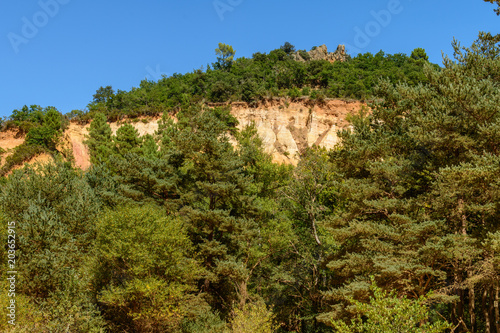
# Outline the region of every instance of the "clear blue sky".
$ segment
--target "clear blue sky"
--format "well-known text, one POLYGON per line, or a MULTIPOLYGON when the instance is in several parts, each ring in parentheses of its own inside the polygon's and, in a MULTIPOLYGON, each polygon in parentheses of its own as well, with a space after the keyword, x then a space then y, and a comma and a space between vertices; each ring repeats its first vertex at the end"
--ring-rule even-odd
POLYGON ((237 57, 249 57, 256 52, 268 52, 289 41, 299 49, 309 50, 312 46, 326 44, 332 51, 340 44, 347 44, 349 53, 362 52, 410 53, 416 46, 426 49, 431 61, 441 64, 441 52, 452 55, 451 42, 454 37, 469 46, 480 30, 499 34, 500 20, 493 11, 494 6, 479 0, 438 1, 434 0, 361 0, 352 1, 318 0, 303 1, 291 0, 185 0, 181 1, 153 0, 136 1, 126 0, 24 0, 20 1, 1 1, 0 9, 0 116, 10 115, 13 109, 32 104, 54 106, 64 113, 77 109, 84 109, 99 86, 112 85, 114 89, 129 90, 145 78, 157 80, 163 74, 184 73, 216 61, 214 51, 219 42, 233 45, 237 57), (380 13, 377 21, 373 13, 380 13))

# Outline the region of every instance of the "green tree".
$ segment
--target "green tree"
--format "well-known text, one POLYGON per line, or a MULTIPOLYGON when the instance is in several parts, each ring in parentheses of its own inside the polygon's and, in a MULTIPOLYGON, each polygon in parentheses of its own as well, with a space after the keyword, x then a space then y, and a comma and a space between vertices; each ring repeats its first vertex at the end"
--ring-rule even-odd
POLYGON ((479 291, 483 310, 495 303, 496 280, 484 277, 492 276, 481 268, 485 262, 485 253, 482 244, 488 232, 497 231, 498 210, 491 205, 496 195, 496 162, 498 158, 496 125, 499 115, 497 104, 500 98, 498 86, 499 50, 498 41, 483 32, 470 48, 462 48, 455 41, 454 46, 456 60, 444 59, 444 69, 438 70, 427 64, 423 66, 429 83, 415 87, 405 84, 393 85, 386 80, 381 82, 379 92, 382 100, 372 106, 372 115, 353 117, 354 133, 342 132, 343 147, 331 154, 336 167, 344 176, 340 196, 345 199, 344 208, 330 220, 327 227, 338 247, 327 266, 339 276, 325 296, 333 303, 332 314, 338 318, 345 315, 346 301, 351 298, 362 300, 367 298, 368 275, 380 276, 381 287, 397 291, 399 296, 417 299, 432 290, 440 291, 432 295, 435 301, 447 304, 448 319, 461 331, 493 327, 494 308, 482 312, 476 305, 479 291), (473 95, 472 90, 485 92, 473 95))
POLYGON ((44 147, 49 149, 55 151, 59 136, 60 136, 62 123, 61 119, 61 115, 56 109, 52 107, 48 107, 45 114, 41 120, 41 125, 32 127, 27 133, 26 142, 31 145, 36 145, 44 147))
POLYGON ((429 58, 428 57, 424 49, 422 48, 417 48, 413 50, 411 54, 411 59, 417 61, 421 60, 427 62, 429 58))
POLYGON ((123 155, 130 152, 138 151, 142 143, 142 138, 140 138, 139 133, 133 125, 129 124, 121 125, 116 132, 116 136, 113 137, 113 139, 116 151, 118 154, 123 155))
POLYGON ((47 126, 38 126, 29 130, 29 131, 26 137, 26 143, 30 145, 36 145, 40 146, 54 150, 57 142, 57 136, 58 132, 54 130, 47 126))
POLYGON ((104 87, 101 86, 100 88, 96 90, 96 92, 93 96, 93 103, 97 104, 101 103, 105 104, 111 101, 115 94, 114 90, 113 90, 112 86, 108 86, 104 87))
POLYGON ((17 275, 16 293, 23 299, 27 298, 33 313, 28 315, 37 321, 18 323, 20 328, 32 328, 35 323, 40 331, 63 332, 68 330, 78 332, 97 332, 105 326, 91 297, 88 288, 90 274, 86 262, 90 254, 95 236, 95 221, 100 211, 100 204, 93 192, 81 174, 72 169, 69 163, 58 161, 54 164, 28 166, 21 170, 15 171, 1 189, 1 205, 3 211, 8 212, 2 222, 16 221, 17 267, 22 267, 22 274, 17 275))
POLYGON ((300 221, 302 227, 310 231, 317 245, 321 245, 321 241, 317 231, 319 222, 326 216, 334 205, 335 195, 334 183, 335 181, 335 173, 331 168, 326 151, 319 148, 310 148, 302 155, 299 163, 293 174, 291 181, 283 192, 282 192, 286 201, 286 206, 297 221, 300 221))
POLYGON ((193 311, 190 307, 200 306, 204 301, 196 295, 196 282, 203 274, 203 270, 193 258, 193 247, 187 236, 185 227, 180 219, 165 216, 163 210, 153 205, 136 206, 129 205, 117 208, 102 215, 98 221, 95 247, 94 272, 94 291, 113 330, 133 330, 137 332, 173 332, 180 327, 183 318, 193 311))
POLYGON ((286 42, 279 48, 282 50, 287 54, 290 55, 295 52, 295 46, 288 42, 286 42))
POLYGON ((340 332, 351 333, 391 333, 395 332, 408 333, 415 333, 419 332, 436 333, 443 332, 451 328, 451 325, 442 321, 437 321, 433 323, 429 323, 430 311, 427 304, 428 297, 423 296, 416 300, 410 300, 405 297, 401 298, 397 297, 394 292, 389 293, 376 286, 374 279, 372 279, 372 284, 370 288, 373 294, 368 303, 364 303, 351 299, 352 307, 352 311, 359 314, 349 325, 342 321, 337 320, 332 323, 335 329, 340 332))
POLYGON ((107 122, 107 119, 105 115, 101 113, 97 113, 94 117, 89 129, 89 133, 86 137, 85 143, 88 147, 90 152, 90 159, 92 164, 105 163, 113 152, 112 147, 112 133, 111 128, 107 122))
POLYGON ((189 234, 204 266, 210 274, 200 282, 201 288, 209 297, 210 301, 224 317, 229 314, 233 302, 243 305, 251 298, 251 289, 256 273, 268 255, 267 246, 262 246, 267 230, 258 217, 260 209, 255 194, 261 190, 253 186, 251 177, 256 175, 249 170, 252 158, 249 151, 251 143, 247 141, 241 149, 241 154, 233 148, 229 140, 231 132, 238 136, 235 126, 237 122, 227 109, 201 109, 197 107, 192 107, 178 114, 178 123, 165 126, 160 134, 162 144, 162 153, 176 170, 172 175, 176 178, 176 186, 179 199, 174 199, 179 205, 179 211, 188 226, 189 234))
POLYGON ((223 43, 219 43, 218 46, 219 46, 215 51, 215 52, 217 56, 217 63, 215 63, 215 68, 226 71, 228 71, 231 67, 233 63, 235 52, 232 46, 223 43))

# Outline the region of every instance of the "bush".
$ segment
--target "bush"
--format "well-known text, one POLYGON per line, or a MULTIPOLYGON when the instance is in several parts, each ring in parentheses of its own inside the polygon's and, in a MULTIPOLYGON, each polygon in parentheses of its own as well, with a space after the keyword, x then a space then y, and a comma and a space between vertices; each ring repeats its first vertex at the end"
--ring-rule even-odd
POLYGON ((218 314, 211 311, 209 307, 205 306, 198 310, 192 319, 186 319, 182 324, 182 333, 230 333, 226 323, 222 320, 218 314))
POLYGON ((302 90, 302 96, 309 96, 311 92, 311 89, 308 87, 304 87, 302 90))
POLYGON ((272 311, 268 310, 264 302, 259 300, 258 302, 246 304, 240 308, 235 308, 233 311, 233 316, 231 323, 232 333, 271 333, 276 331, 277 327, 273 322, 274 315, 273 315, 272 311))
POLYGON ((34 145, 30 145, 25 142, 15 148, 13 154, 7 157, 4 164, 0 170, 0 176, 4 176, 6 174, 10 171, 16 166, 22 165, 23 163, 28 161, 32 158, 46 151, 45 147, 34 145))
POLYGON ((295 100, 301 97, 301 92, 296 86, 288 91, 288 96, 293 100, 295 100))
POLYGON ((26 142, 28 145, 39 146, 47 148, 53 150, 55 150, 56 143, 58 134, 58 132, 52 128, 48 126, 36 126, 38 127, 31 128, 28 133, 26 137, 26 142))
POLYGON ((298 52, 301 57, 306 61, 312 60, 311 59, 311 55, 310 57, 309 53, 304 50, 299 50, 298 52))
POLYGON ((445 322, 439 321, 432 323, 429 322, 430 311, 426 303, 428 297, 421 297, 415 300, 397 297, 395 292, 388 293, 384 291, 376 285, 372 276, 372 284, 370 288, 374 295, 370 299, 370 303, 364 303, 351 299, 350 301, 354 306, 356 312, 358 312, 357 317, 348 325, 342 321, 338 320, 332 321, 333 326, 340 332, 350 333, 373 332, 387 333, 398 332, 409 332, 416 333, 420 332, 435 333, 439 333, 451 329, 451 325, 445 322))

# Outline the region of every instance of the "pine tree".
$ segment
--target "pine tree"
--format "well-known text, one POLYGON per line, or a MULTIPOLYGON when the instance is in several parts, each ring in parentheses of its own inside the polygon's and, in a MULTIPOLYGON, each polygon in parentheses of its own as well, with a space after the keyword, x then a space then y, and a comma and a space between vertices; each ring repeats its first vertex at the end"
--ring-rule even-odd
POLYGON ((126 124, 119 127, 116 133, 116 136, 113 137, 113 141, 115 148, 116 153, 120 155, 124 155, 131 152, 138 151, 141 145, 143 140, 140 136, 136 128, 130 124, 126 124))
MULTIPOLYGON (((76 331, 93 331, 105 327, 88 290, 88 286, 90 275, 86 263, 91 251, 96 232, 95 221, 100 211, 100 203, 82 176, 67 163, 58 160, 55 164, 28 166, 13 173, 2 188, 0 200, 3 212, 7 212, 5 221, 16 221, 17 267, 23 270, 17 277, 16 291, 20 299, 28 298, 34 313, 29 315, 36 319, 36 325, 40 331, 62 332, 67 330, 76 331)), ((31 331, 35 322, 17 322, 19 329, 25 328, 31 331)))
POLYGON ((337 169, 346 176, 341 195, 345 200, 345 209, 330 220, 329 229, 339 248, 328 265, 339 276, 326 296, 334 303, 331 314, 341 317, 345 314, 343 305, 347 298, 367 299, 368 275, 374 274, 383 288, 390 288, 410 298, 417 298, 434 289, 434 299, 449 305, 449 318, 459 331, 474 330, 484 324, 488 333, 493 322, 493 306, 497 281, 484 269, 485 253, 481 245, 488 233, 498 230, 498 209, 494 203, 497 197, 497 152, 498 133, 495 129, 499 120, 498 106, 500 101, 498 40, 483 32, 471 48, 461 49, 458 43, 454 43, 456 63, 445 57, 443 70, 438 71, 427 65, 423 68, 430 83, 416 87, 400 84, 394 87, 387 80, 381 83, 379 91, 384 100, 374 105, 372 115, 353 118, 354 133, 342 132, 343 148, 331 154, 337 169), (482 315, 474 300, 478 291, 482 292, 482 315))
POLYGON ((105 115, 101 113, 97 113, 92 121, 90 126, 89 133, 85 142, 89 149, 90 153, 90 159, 92 164, 106 163, 113 151, 112 148, 112 133, 111 128, 107 122, 107 119, 105 115))

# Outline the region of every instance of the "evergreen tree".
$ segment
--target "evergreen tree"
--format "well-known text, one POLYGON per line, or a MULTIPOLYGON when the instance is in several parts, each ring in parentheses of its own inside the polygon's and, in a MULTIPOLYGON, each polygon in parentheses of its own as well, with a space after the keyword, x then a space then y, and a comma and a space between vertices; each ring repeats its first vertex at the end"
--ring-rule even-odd
POLYGON ((368 275, 375 275, 383 288, 390 288, 410 298, 417 298, 435 289, 434 299, 449 305, 449 318, 460 332, 483 327, 490 333, 495 310, 489 308, 494 301, 497 282, 488 278, 490 274, 482 269, 485 253, 482 244, 488 233, 498 230, 498 211, 494 203, 496 193, 497 133, 494 129, 498 121, 499 83, 499 54, 498 41, 483 32, 471 48, 461 49, 458 43, 454 43, 456 63, 445 57, 443 70, 437 71, 427 64, 424 68, 430 84, 414 87, 401 83, 394 87, 387 81, 381 83, 380 90, 383 101, 373 106, 373 115, 353 118, 354 133, 342 132, 343 148, 331 154, 336 166, 347 177, 340 196, 346 200, 345 209, 330 220, 329 228, 339 247, 328 265, 339 277, 326 297, 335 303, 331 313, 340 317, 344 315, 344 300, 350 298, 367 299, 368 275), (477 291, 482 291, 482 321, 475 300, 477 291))
POLYGON ((31 330, 36 323, 39 331, 63 332, 69 330, 77 332, 96 332, 103 328, 104 324, 88 290, 88 286, 90 275, 86 263, 91 251, 95 235, 95 221, 100 211, 100 203, 81 175, 71 168, 69 164, 58 161, 54 164, 29 166, 14 172, 2 189, 0 203, 7 217, 1 222, 16 221, 16 237, 17 257, 16 266, 23 271, 17 275, 16 292, 20 299, 28 298, 34 313, 24 316, 30 318, 34 321, 18 322, 19 329, 25 328, 31 330))
POLYGON ((334 321, 333 325, 338 331, 347 333, 364 332, 372 332, 389 333, 398 332, 415 333, 419 332, 434 333, 443 332, 452 327, 448 323, 441 321, 431 324, 428 321, 430 316, 428 306, 425 304, 429 297, 421 297, 417 300, 410 300, 405 297, 401 298, 396 297, 394 292, 388 293, 377 287, 373 280, 370 290, 375 294, 370 299, 370 303, 362 303, 355 300, 351 300, 354 306, 354 311, 358 313, 357 317, 348 325, 341 321, 334 321))
POLYGON ((123 155, 130 152, 138 151, 142 143, 142 138, 139 137, 139 134, 136 128, 130 124, 126 124, 119 127, 116 133, 116 136, 113 137, 113 141, 115 146, 115 149, 118 154, 123 155))
POLYGON ((257 235, 257 225, 253 218, 255 211, 252 198, 245 194, 250 181, 244 172, 243 163, 234 150, 229 141, 229 135, 235 120, 226 110, 199 110, 193 108, 179 115, 179 130, 174 139, 176 153, 183 159, 180 169, 184 172, 179 189, 182 208, 180 212, 188 224, 190 233, 199 254, 211 275, 205 279, 202 289, 213 297, 217 296, 223 299, 220 310, 228 311, 232 300, 236 299, 243 305, 249 297, 247 279, 249 271, 244 259, 247 252, 252 250, 247 246, 254 242, 257 235))
POLYGON ((105 163, 108 159, 112 152, 112 133, 111 128, 107 122, 107 119, 105 115, 101 113, 97 113, 92 121, 90 126, 89 133, 85 142, 89 149, 90 153, 90 159, 92 164, 105 163))

